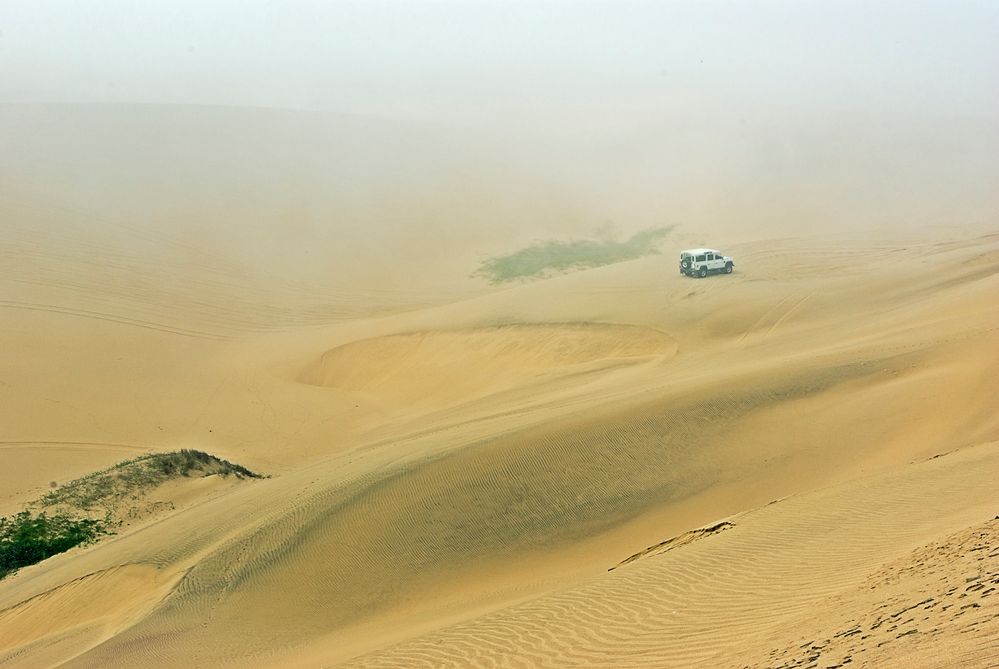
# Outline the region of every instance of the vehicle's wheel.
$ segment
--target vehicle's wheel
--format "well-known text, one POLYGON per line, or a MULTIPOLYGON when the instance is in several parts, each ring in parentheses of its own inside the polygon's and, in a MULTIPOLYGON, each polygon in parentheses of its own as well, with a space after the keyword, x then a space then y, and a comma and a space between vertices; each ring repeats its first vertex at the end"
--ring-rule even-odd
POLYGON ((727 263, 725 267, 725 272, 728 273, 732 273, 733 269, 733 267, 732 263, 727 263))
POLYGON ((705 267, 701 267, 698 272, 698 277, 702 278, 706 277, 707 273, 707 269, 705 267))

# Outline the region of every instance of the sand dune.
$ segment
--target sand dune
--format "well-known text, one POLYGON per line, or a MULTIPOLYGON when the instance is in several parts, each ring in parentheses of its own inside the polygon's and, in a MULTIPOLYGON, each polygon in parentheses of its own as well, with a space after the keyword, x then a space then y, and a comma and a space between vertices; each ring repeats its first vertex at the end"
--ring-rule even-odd
MULTIPOLYGON (((365 262, 345 263, 343 283, 324 283, 323 260, 263 266, 257 251, 187 237, 192 228, 131 223, 137 201, 120 203, 115 224, 88 228, 84 204, 50 204, 31 187, 44 166, 33 165, 3 184, 2 216, 11 221, 0 278, 3 433, 0 437, 0 513, 10 514, 57 484, 142 453, 196 447, 272 476, 231 486, 201 481, 156 492, 164 509, 95 544, 50 558, 0 581, 0 664, 11 667, 350 666, 806 666, 808 662, 939 666, 943 651, 966 666, 986 666, 995 655, 995 483, 999 475, 999 234, 987 226, 932 227, 732 239, 737 273, 698 280, 678 276, 671 245, 708 243, 686 228, 666 241, 664 255, 498 288, 469 278, 479 242, 500 245, 496 231, 461 240, 453 264, 402 255, 389 282, 364 283, 365 262)), ((266 126, 301 149, 310 137, 262 113, 241 119, 248 128, 266 126)), ((145 197, 168 202, 187 177, 164 168, 164 185, 142 180, 145 197)), ((217 139, 222 167, 239 165, 235 132, 217 139)), ((198 216, 232 195, 203 194, 198 216)), ((280 188, 250 199, 278 207, 280 188)), ((135 157, 108 157, 120 177, 135 157)), ((371 233, 365 257, 392 226, 371 233)), ((326 148, 353 146, 340 136, 323 139, 326 148)), ((236 174, 233 187, 267 179, 236 174)), ((307 169, 332 165, 317 151, 307 169)))
MULTIPOLYGON (((990 517, 999 451, 995 443, 889 474, 788 499, 735 518, 735 527, 667 552, 655 553, 580 585, 353 660, 346 666, 541 666, 555 662, 564 666, 745 666, 747 646, 764 651, 755 656, 762 667, 789 660, 767 652, 785 639, 794 640, 787 653, 838 665, 851 656, 857 664, 904 656, 915 662, 933 643, 915 645, 916 639, 877 632, 878 640, 867 641, 868 655, 859 647, 812 649, 812 644, 830 644, 821 634, 801 637, 803 627, 828 620, 818 608, 827 606, 830 597, 847 590, 835 613, 841 616, 871 617, 876 629, 876 607, 849 597, 855 590, 869 590, 864 578, 885 578, 877 566, 900 554, 885 571, 919 567, 919 558, 908 555, 915 543, 990 517)), ((945 633, 924 621, 905 620, 911 630, 922 626, 922 634, 945 633)), ((976 579, 991 582, 996 576, 995 556, 976 579)), ((989 661, 988 646, 970 653, 971 663, 989 661)), ((994 535, 983 536, 985 550, 995 553, 994 535)), ((978 625, 990 626, 991 613, 976 616, 978 625)), ((963 556, 961 547, 951 547, 951 556, 963 556)))
POLYGON ((823 630, 816 629, 812 618, 795 621, 792 646, 772 649, 766 656, 755 660, 757 666, 804 666, 818 657, 847 659, 857 664, 923 666, 973 666, 993 662, 999 650, 994 635, 994 620, 999 614, 994 596, 999 584, 998 551, 996 532, 997 518, 920 547, 876 571, 855 588, 838 595, 833 599, 835 614, 822 619, 823 630))
POLYGON ((354 342, 328 351, 302 377, 305 382, 363 393, 402 405, 420 405, 427 401, 435 403, 473 399, 505 389, 538 382, 539 378, 580 371, 583 366, 610 365, 670 356, 676 352, 676 343, 666 334, 646 328, 585 324, 529 324, 467 330, 407 333, 354 342))

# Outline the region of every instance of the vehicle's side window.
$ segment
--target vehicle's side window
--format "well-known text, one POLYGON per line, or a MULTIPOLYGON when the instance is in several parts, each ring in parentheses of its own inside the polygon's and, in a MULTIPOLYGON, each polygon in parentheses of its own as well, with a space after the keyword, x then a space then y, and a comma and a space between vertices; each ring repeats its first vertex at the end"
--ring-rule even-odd
POLYGON ((704 255, 700 255, 696 257, 696 261, 701 262, 705 261, 705 257, 704 255))

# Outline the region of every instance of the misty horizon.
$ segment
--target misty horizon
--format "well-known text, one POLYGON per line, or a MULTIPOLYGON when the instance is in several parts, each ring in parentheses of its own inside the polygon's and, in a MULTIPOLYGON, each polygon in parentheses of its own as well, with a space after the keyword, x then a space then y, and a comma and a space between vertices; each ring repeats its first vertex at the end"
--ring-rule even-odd
POLYGON ((598 129, 603 114, 620 114, 625 122, 741 116, 751 119, 761 113, 993 116, 999 98, 999 52, 993 39, 999 24, 999 8, 987 2, 831 2, 802 4, 787 2, 540 3, 246 2, 126 3, 109 1, 36 3, 7 1, 0 6, 0 103, 51 102, 220 105, 320 110, 459 123, 518 121, 543 123, 549 131, 574 121, 559 116, 570 111, 598 129))
MULTIPOLYGON (((401 287, 440 274, 439 283, 464 287, 481 261, 550 240, 586 239, 609 224, 626 237, 645 229, 675 225, 677 240, 717 246, 797 231, 862 231, 874 237, 887 229, 987 225, 996 212, 999 175, 999 47, 990 39, 999 23, 999 10, 987 3, 787 3, 783 2, 551 3, 125 3, 0 3, 0 185, 8 225, 57 230, 69 225, 109 247, 132 253, 119 232, 134 227, 199 245, 235 266, 303 277, 312 285, 355 280, 401 287)), ((167 252, 143 247, 143 258, 167 252)))

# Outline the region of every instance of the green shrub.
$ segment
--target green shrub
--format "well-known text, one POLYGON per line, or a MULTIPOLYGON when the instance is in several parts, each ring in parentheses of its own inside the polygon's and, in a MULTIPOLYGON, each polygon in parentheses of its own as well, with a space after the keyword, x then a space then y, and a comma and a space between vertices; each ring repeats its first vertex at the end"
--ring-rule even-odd
POLYGON ((76 518, 63 514, 48 515, 44 512, 34 516, 30 511, 24 511, 8 518, 0 518, 0 579, 22 567, 37 563, 51 556, 68 550, 78 545, 90 543, 106 532, 104 525, 101 521, 87 518, 76 518))
POLYGON ((571 270, 593 268, 633 259, 658 252, 657 244, 671 232, 672 227, 650 229, 638 232, 624 242, 585 240, 557 241, 540 241, 515 253, 491 258, 485 261, 473 276, 480 276, 495 284, 523 279, 543 277, 554 272, 563 272, 571 270))

